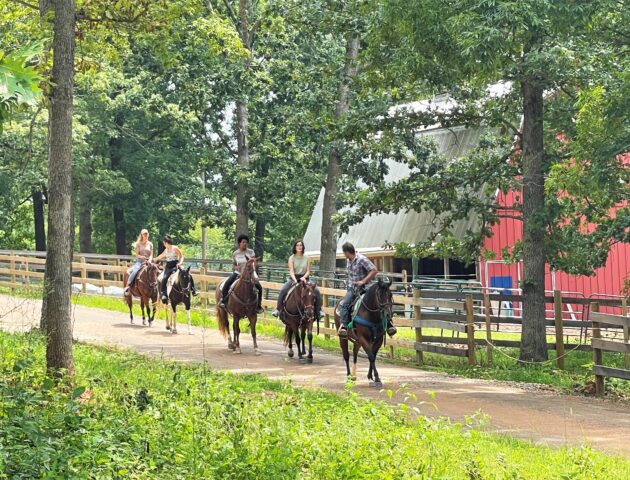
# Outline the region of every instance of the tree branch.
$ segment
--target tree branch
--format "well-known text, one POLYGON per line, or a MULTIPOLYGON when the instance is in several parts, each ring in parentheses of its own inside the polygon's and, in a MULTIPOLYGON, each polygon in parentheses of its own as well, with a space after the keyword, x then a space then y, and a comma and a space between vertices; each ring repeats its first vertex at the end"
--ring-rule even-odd
POLYGON ((39 6, 37 5, 31 4, 22 0, 13 0, 13 2, 19 4, 28 8, 34 9, 39 11, 39 6))
POLYGON ((230 18, 233 22, 238 31, 239 27, 239 23, 238 18, 229 1, 230 0, 223 0, 224 5, 225 5, 228 12, 228 14, 230 18))

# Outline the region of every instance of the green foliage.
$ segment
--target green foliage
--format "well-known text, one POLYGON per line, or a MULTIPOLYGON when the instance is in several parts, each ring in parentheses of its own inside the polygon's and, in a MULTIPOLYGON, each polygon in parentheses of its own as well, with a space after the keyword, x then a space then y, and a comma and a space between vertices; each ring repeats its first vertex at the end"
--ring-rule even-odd
POLYGON ((404 411, 413 412, 413 405, 404 405, 399 412, 382 404, 365 401, 352 392, 339 396, 319 390, 299 389, 258 376, 242 376, 211 371, 201 366, 185 366, 157 359, 150 360, 130 353, 80 345, 74 347, 78 374, 74 384, 57 384, 43 374, 43 340, 34 334, 0 335, 0 393, 0 475, 12 478, 252 478, 375 478, 470 478, 473 473, 480 478, 551 478, 563 474, 571 478, 628 478, 628 460, 604 456, 586 448, 553 450, 476 431, 474 417, 464 425, 408 416, 404 411))
POLYGON ((0 49, 0 134, 2 130, 2 126, 19 107, 26 106, 34 106, 39 98, 40 91, 39 84, 42 79, 34 66, 28 64, 33 58, 41 54, 42 46, 38 42, 6 54, 0 49))

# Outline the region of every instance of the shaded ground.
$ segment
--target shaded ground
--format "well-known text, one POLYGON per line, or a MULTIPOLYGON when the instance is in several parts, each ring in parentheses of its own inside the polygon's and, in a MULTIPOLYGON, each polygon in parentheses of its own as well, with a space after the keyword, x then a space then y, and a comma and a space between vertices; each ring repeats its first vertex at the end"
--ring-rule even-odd
MULTIPOLYGON (((600 399, 562 395, 530 387, 522 387, 500 382, 471 379, 380 363, 379 370, 386 389, 394 390, 391 400, 385 391, 368 387, 366 359, 360 359, 355 391, 370 398, 418 408, 422 415, 448 417, 455 421, 462 421, 480 412, 477 418, 487 418, 487 430, 551 445, 573 445, 586 444, 598 449, 630 455, 630 408, 626 405, 600 399)), ((138 352, 161 355, 181 361, 207 362, 212 368, 242 373, 257 373, 280 379, 290 379, 295 385, 316 386, 339 392, 346 388, 342 357, 326 352, 316 351, 314 364, 301 364, 295 359, 287 358, 285 348, 279 340, 259 337, 260 356, 255 356, 248 333, 241 336, 242 355, 235 355, 227 350, 226 342, 216 330, 193 327, 193 335, 188 335, 186 325, 179 323, 180 334, 173 335, 165 331, 164 322, 157 320, 152 328, 129 324, 128 315, 106 310, 74 306, 74 337, 81 341, 132 348, 138 352)), ((26 330, 39 323, 40 301, 0 295, 0 328, 7 330, 26 330)), ((181 312, 180 321, 185 319, 181 312)))

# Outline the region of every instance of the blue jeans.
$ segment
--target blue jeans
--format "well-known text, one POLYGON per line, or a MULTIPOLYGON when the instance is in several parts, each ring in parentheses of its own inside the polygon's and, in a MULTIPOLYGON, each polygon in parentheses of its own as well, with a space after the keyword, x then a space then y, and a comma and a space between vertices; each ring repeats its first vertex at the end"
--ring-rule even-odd
POLYGON ((355 292, 352 288, 348 288, 345 296, 340 303, 340 316, 341 324, 347 326, 350 320, 352 305, 354 301, 355 296, 355 292))
POLYGON ((140 270, 144 264, 146 260, 142 259, 137 259, 136 262, 132 268, 131 272, 128 278, 127 285, 131 286, 137 275, 140 270))

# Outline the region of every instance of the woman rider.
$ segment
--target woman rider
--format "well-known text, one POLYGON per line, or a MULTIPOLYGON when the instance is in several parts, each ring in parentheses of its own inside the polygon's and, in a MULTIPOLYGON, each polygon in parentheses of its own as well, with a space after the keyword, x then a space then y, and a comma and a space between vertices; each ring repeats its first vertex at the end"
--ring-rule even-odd
MULTIPOLYGON (((242 269, 249 259, 255 257, 255 253, 252 249, 248 248, 249 242, 249 237, 242 233, 237 239, 238 249, 233 252, 233 272, 226 280, 222 288, 222 294, 219 306, 225 307, 225 303, 231 286, 240 275, 242 269)), ((262 307, 262 286, 257 282, 254 284, 258 291, 258 298, 257 313, 263 313, 264 311, 262 307)))
POLYGON ((142 229, 134 246, 136 261, 129 274, 125 291, 126 295, 133 284, 137 275, 142 267, 147 261, 151 261, 153 256, 153 244, 148 240, 149 236, 149 233, 147 229, 142 229))
MULTIPOLYGON (((294 243, 292 250, 293 254, 288 258, 288 263, 290 278, 283 286, 279 293, 276 308, 271 314, 276 317, 279 316, 279 312, 283 306, 284 301, 291 286, 301 282, 306 283, 310 275, 310 266, 311 262, 309 257, 305 253, 305 248, 302 240, 299 240, 294 243)), ((315 319, 320 318, 321 302, 318 290, 315 298, 314 309, 315 319)))
MULTIPOLYGON (((164 235, 163 242, 165 248, 163 252, 154 259, 155 263, 164 258, 166 263, 160 288, 162 303, 168 303, 167 284, 169 278, 178 268, 182 266, 184 259, 183 255, 179 247, 173 245, 173 238, 169 235, 164 235)), ((194 281, 191 276, 191 291, 193 295, 197 295, 194 285, 194 281)))

